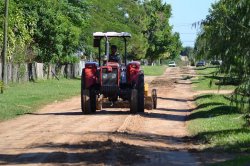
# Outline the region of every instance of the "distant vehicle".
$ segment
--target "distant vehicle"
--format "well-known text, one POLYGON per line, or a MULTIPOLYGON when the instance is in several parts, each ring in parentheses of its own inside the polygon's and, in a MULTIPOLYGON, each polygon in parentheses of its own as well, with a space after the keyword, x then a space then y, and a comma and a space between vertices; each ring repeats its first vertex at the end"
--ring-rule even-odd
POLYGON ((206 62, 202 60, 203 61, 200 61, 196 63, 196 67, 205 66, 206 64, 206 62))
POLYGON ((168 65, 170 67, 176 67, 176 65, 175 61, 170 61, 168 65))

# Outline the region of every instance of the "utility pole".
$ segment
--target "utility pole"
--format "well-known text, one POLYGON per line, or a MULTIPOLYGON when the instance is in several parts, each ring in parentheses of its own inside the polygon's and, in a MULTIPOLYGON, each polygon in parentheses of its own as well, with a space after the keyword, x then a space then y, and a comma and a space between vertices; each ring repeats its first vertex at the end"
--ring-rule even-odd
POLYGON ((5 0, 5 4, 4 19, 4 32, 3 45, 3 49, 1 55, 2 53, 2 77, 3 85, 1 87, 1 93, 3 93, 3 89, 5 84, 7 84, 7 71, 6 64, 7 48, 7 42, 8 38, 7 34, 8 26, 8 10, 9 0, 5 0))

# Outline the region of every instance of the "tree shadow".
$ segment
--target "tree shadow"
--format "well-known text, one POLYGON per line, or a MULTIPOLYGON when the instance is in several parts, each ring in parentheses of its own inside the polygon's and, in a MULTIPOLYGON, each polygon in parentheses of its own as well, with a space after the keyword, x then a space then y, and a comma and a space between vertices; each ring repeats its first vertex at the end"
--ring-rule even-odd
MULTIPOLYGON (((224 115, 237 114, 238 112, 238 111, 237 107, 233 106, 220 105, 222 106, 217 106, 207 111, 201 111, 192 113, 188 118, 188 120, 191 120, 201 118, 208 118, 224 115)), ((210 103, 205 105, 203 106, 209 106, 210 104, 210 103)), ((211 103, 211 106, 212 106, 213 103, 211 103)))
POLYGON ((171 98, 161 97, 157 97, 158 99, 165 100, 177 101, 182 102, 195 101, 193 100, 185 99, 171 98))
POLYGON ((177 81, 174 83, 182 85, 190 85, 194 83, 190 82, 181 82, 177 81))
MULTIPOLYGON (((218 131, 202 132, 201 132, 193 137, 192 138, 191 140, 194 141, 194 139, 196 143, 202 144, 206 143, 205 144, 213 143, 211 142, 210 141, 214 139, 218 139, 224 137, 231 137, 234 135, 242 134, 249 135, 250 135, 250 129, 248 128, 243 128, 239 129, 222 130, 218 131)), ((204 150, 209 151, 215 151, 220 152, 218 151, 237 152, 250 152, 250 139, 246 139, 243 141, 238 141, 234 140, 233 142, 227 143, 225 141, 225 143, 221 145, 217 145, 213 147, 209 147, 204 150)))
POLYGON ((197 68, 197 67, 193 69, 195 70, 206 70, 208 68, 206 67, 199 67, 197 68))
POLYGON ((217 106, 222 105, 225 103, 215 102, 209 102, 211 103, 199 104, 196 108, 196 109, 200 109, 205 108, 211 106, 217 106))
MULTIPOLYGON (((184 163, 188 165, 193 165, 197 164, 197 160, 192 159, 185 157, 188 153, 183 149, 176 151, 163 147, 151 146, 145 146, 133 145, 120 141, 115 143, 112 139, 108 139, 103 141, 87 141, 75 143, 55 143, 51 142, 42 144, 33 145, 29 148, 32 152, 24 152, 16 154, 5 154, 0 152, 0 164, 4 165, 19 164, 57 164, 61 165, 68 164, 75 164, 84 165, 89 164, 100 165, 142 165, 146 164, 153 165, 163 165, 167 164, 174 165, 179 165, 184 163), (177 160, 181 158, 183 160, 177 160)), ((132 140, 138 140, 158 142, 165 143, 169 140, 175 139, 175 137, 170 137, 158 135, 150 134, 135 134, 121 133, 99 132, 94 132, 90 134, 99 134, 100 136, 105 135, 124 138, 125 137, 132 140)))
POLYGON ((157 108, 157 110, 164 111, 177 112, 190 112, 194 110, 195 109, 177 109, 163 108, 157 108))
POLYGON ((61 116, 59 115, 66 116, 81 115, 87 116, 100 115, 124 115, 131 114, 130 111, 113 111, 103 110, 105 109, 98 111, 94 112, 96 113, 89 114, 85 114, 79 110, 80 111, 74 112, 58 112, 42 113, 28 113, 26 114, 33 115, 57 115, 61 116))
POLYGON ((28 152, 17 154, 0 154, 0 164, 6 165, 13 164, 60 164, 58 165, 65 164, 76 164, 85 165, 92 164, 96 165, 101 164, 108 165, 112 164, 119 165, 128 165, 134 163, 138 163, 144 159, 142 154, 143 150, 141 147, 134 146, 121 143, 115 143, 110 140, 104 142, 98 141, 91 141, 86 143, 80 144, 71 145, 63 144, 57 144, 51 143, 48 145, 41 145, 40 148, 45 149, 49 149, 53 151, 49 152, 28 152))
POLYGON ((149 113, 145 112, 147 113, 139 114, 143 117, 150 118, 162 119, 163 120, 178 121, 185 121, 187 117, 186 115, 181 115, 165 114, 151 112, 149 113))
MULTIPOLYGON (((110 115, 130 115, 128 114, 135 115, 130 113, 132 112, 128 111, 130 110, 126 111, 114 111, 106 110, 102 110, 100 111, 96 111, 95 113, 91 114, 84 114, 81 112, 58 112, 52 113, 54 112, 48 113, 28 113, 26 114, 33 115, 42 116, 47 115, 64 116, 77 116, 81 115, 86 116, 93 116, 110 115)), ((155 118, 167 120, 178 121, 184 121, 186 118, 186 116, 179 115, 165 114, 151 112, 149 113, 145 112, 143 113, 139 113, 140 116, 150 118, 155 118)), ((168 110, 170 111, 183 112, 187 112, 191 110, 179 110, 171 109, 173 110, 168 110)))
POLYGON ((203 99, 207 99, 212 97, 213 96, 215 95, 213 94, 207 94, 203 95, 200 95, 195 97, 195 100, 203 99))

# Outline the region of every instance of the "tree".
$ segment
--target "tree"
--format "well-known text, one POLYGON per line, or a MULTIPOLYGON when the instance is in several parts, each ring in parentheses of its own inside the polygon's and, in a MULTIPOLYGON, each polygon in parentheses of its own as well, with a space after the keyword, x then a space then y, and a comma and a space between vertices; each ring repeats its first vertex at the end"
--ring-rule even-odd
POLYGON ((159 58, 173 58, 180 54, 181 48, 181 44, 178 33, 172 33, 172 28, 169 24, 169 20, 171 15, 171 6, 167 4, 163 4, 161 0, 146 0, 148 1, 144 1, 144 7, 148 17, 147 16, 147 21, 146 30, 144 33, 148 40, 149 47, 148 48, 146 53, 146 57, 153 61, 159 58), (171 55, 171 57, 167 56, 171 55))
POLYGON ((7 0, 5 0, 5 4, 4 17, 4 30, 3 45, 3 49, 1 53, 2 59, 2 78, 1 89, 1 93, 3 93, 3 89, 4 85, 5 84, 7 83, 6 68, 6 62, 7 46, 7 42, 8 38, 7 34, 8 24, 8 9, 9 1, 7 0))
MULTIPOLYGON (((93 39, 92 34, 95 32, 105 32, 109 31, 126 32, 130 32, 132 35, 132 39, 128 43, 128 52, 129 56, 133 59, 139 59, 144 58, 147 46, 147 41, 142 32, 145 27, 144 22, 146 14, 142 5, 139 1, 135 0, 115 0, 117 1, 110 0, 106 0, 104 4, 102 1, 96 0, 89 0, 90 7, 89 8, 90 16, 89 23, 88 27, 85 32, 85 38, 87 41, 87 45, 85 45, 87 53, 90 54, 90 52, 95 52, 92 46, 92 41, 93 39)), ((121 52, 123 52, 123 45, 119 42, 114 39, 113 38, 111 42, 116 44, 121 52)))
POLYGON ((182 56, 187 56, 189 60, 189 62, 190 60, 192 67, 195 63, 194 48, 192 47, 186 46, 188 47, 184 47, 181 53, 182 56))
MULTIPOLYGON (((250 47, 249 49, 250 41, 250 6, 248 0, 221 0, 214 4, 213 4, 210 13, 207 17, 203 22, 202 26, 202 30, 196 41, 196 48, 197 52, 209 59, 221 59, 223 63, 219 71, 227 74, 223 82, 230 80, 238 83, 238 86, 235 92, 235 97, 241 97, 242 101, 247 102, 249 106, 248 111, 250 107, 250 47)), ((245 105, 241 105, 243 109, 245 105)))

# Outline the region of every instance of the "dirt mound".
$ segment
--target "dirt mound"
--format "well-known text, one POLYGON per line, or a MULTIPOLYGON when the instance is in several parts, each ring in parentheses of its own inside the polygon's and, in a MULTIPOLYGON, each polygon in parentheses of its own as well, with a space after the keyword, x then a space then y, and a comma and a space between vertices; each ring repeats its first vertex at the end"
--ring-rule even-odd
POLYGON ((173 87, 175 82, 176 82, 176 79, 172 79, 160 78, 156 78, 158 79, 154 79, 150 84, 150 86, 155 87, 153 86, 158 87, 173 87))

